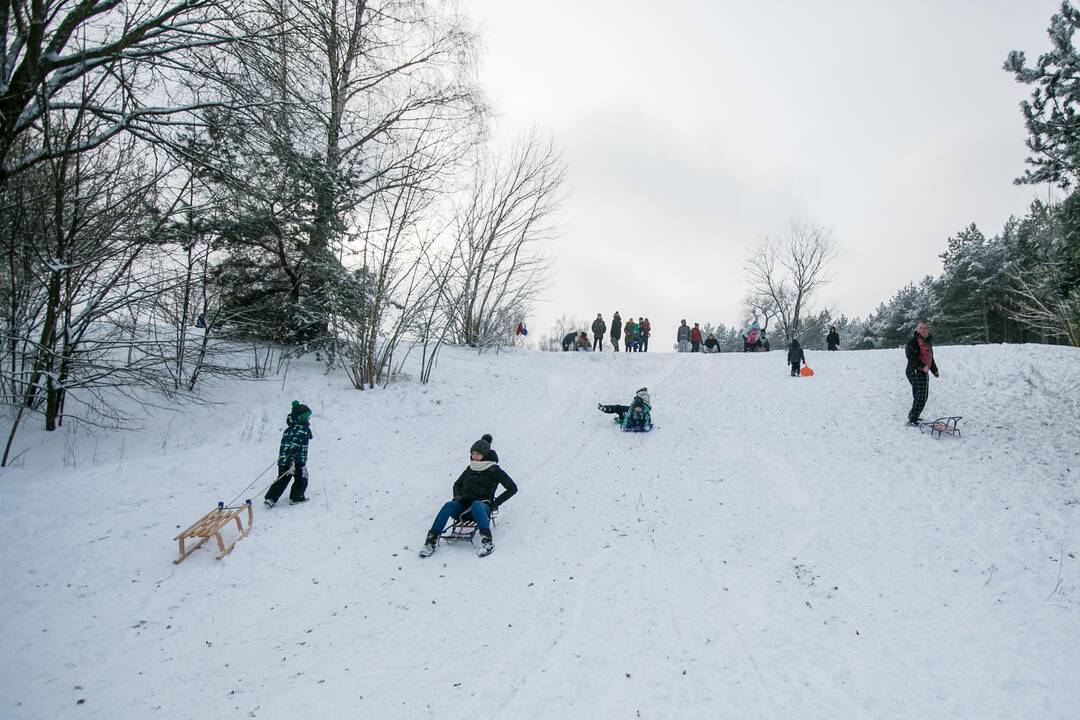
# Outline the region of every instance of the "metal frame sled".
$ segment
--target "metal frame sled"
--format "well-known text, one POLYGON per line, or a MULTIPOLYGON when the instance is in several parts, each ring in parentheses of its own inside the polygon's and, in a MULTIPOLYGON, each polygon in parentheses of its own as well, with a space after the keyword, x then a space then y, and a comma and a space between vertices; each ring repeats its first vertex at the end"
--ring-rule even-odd
MULTIPOLYGON (((461 513, 458 519, 454 520, 441 534, 440 539, 447 542, 464 541, 471 542, 478 529, 477 525, 472 516, 471 509, 467 509, 461 513)), ((494 528, 496 518, 499 512, 499 509, 492 509, 489 514, 489 519, 490 527, 494 528)))
POLYGON ((628 427, 624 426, 621 428, 623 432, 633 433, 637 433, 650 432, 655 426, 651 421, 648 425, 644 426, 640 426, 628 427))
POLYGON ((961 432, 958 427, 958 423, 962 418, 962 416, 949 416, 936 419, 932 421, 919 423, 920 433, 929 430, 931 437, 940 437, 944 434, 954 435, 960 438, 961 432))

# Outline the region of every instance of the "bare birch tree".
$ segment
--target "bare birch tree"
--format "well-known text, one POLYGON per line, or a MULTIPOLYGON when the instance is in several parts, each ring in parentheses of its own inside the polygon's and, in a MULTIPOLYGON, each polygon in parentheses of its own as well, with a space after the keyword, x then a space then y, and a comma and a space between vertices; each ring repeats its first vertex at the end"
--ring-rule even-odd
POLYGON ((754 250, 744 266, 751 283, 749 304, 772 309, 780 323, 786 342, 799 336, 802 320, 814 295, 827 280, 827 266, 837 255, 831 232, 820 226, 794 219, 779 235, 764 238, 754 250))
POLYGON ((480 164, 468 198, 458 217, 455 244, 456 271, 453 307, 456 341, 479 348, 512 342, 517 318, 526 316, 529 305, 543 288, 546 265, 539 248, 556 230, 555 217, 562 198, 561 190, 566 174, 565 164, 552 144, 531 135, 518 143, 508 157, 486 160, 480 164))

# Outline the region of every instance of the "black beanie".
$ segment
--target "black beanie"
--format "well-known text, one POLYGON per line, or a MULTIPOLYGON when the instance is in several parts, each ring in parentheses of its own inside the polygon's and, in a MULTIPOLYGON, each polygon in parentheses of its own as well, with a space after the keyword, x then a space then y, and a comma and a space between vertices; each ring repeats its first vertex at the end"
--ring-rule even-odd
POLYGON ((493 440, 492 436, 489 434, 484 434, 481 439, 473 443, 470 448, 470 452, 477 452, 486 457, 490 451, 493 440))

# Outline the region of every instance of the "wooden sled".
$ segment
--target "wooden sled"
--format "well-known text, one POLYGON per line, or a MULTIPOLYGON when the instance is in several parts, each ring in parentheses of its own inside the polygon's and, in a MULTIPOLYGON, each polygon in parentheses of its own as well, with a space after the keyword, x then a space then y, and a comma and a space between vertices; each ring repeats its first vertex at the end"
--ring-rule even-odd
MULTIPOLYGON (((471 511, 467 510, 443 532, 439 539, 448 542, 462 541, 471 542, 478 529, 476 523, 472 518, 471 511)), ((499 512, 497 508, 490 512, 489 518, 490 527, 494 528, 496 518, 499 512)))
POLYGON ((920 433, 929 430, 931 437, 935 436, 940 437, 944 434, 954 435, 960 438, 961 432, 958 427, 958 423, 962 418, 962 416, 950 416, 941 418, 928 422, 923 422, 919 424, 920 433))
POLYGON ((248 498, 243 506, 225 507, 223 502, 218 502, 218 507, 211 511, 175 538, 179 544, 179 558, 173 561, 177 565, 214 536, 219 549, 216 559, 221 559, 235 547, 236 543, 250 532, 253 521, 252 501, 248 498), (236 523, 239 534, 227 547, 223 540, 221 530, 232 521, 236 523), (241 521, 241 515, 247 510, 247 528, 245 529, 241 521), (196 544, 187 549, 185 541, 199 539, 196 544))

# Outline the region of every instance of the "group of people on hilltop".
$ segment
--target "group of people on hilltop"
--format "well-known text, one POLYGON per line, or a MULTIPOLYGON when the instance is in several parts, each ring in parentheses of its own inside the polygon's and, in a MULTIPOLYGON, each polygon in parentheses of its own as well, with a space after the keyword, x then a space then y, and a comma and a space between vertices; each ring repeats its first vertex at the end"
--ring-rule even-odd
POLYGON ((598 313, 591 326, 592 336, 591 342, 585 331, 573 331, 564 336, 561 343, 563 351, 603 351, 605 337, 609 338, 614 352, 620 352, 620 340, 626 352, 648 352, 651 329, 651 323, 647 317, 640 317, 635 321, 632 316, 624 322, 618 310, 614 312, 610 326, 610 330, 601 313, 598 313))

